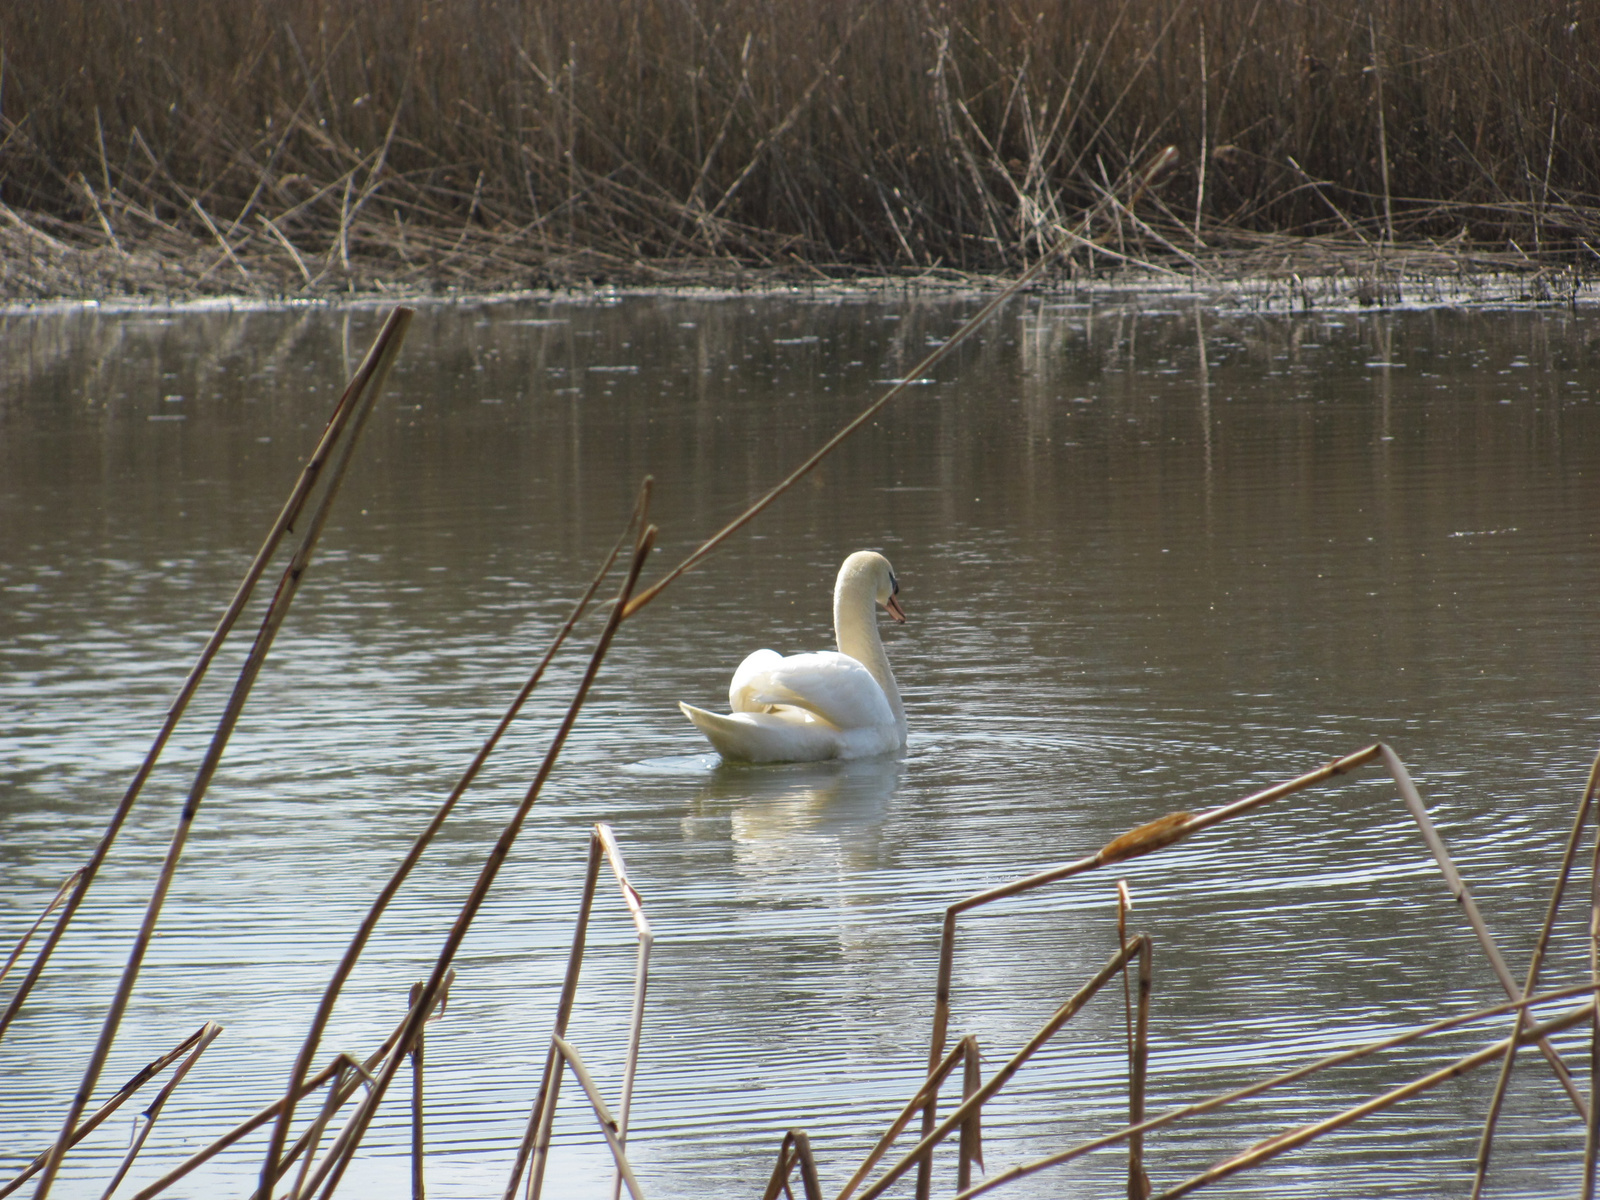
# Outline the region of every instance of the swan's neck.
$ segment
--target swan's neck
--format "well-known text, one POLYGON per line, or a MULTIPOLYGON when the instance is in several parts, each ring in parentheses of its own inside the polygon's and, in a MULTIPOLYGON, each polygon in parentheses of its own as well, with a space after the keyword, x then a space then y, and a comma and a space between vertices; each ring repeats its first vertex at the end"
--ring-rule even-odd
POLYGON ((841 576, 836 587, 834 601, 834 622, 838 650, 863 664, 883 690, 896 720, 902 744, 905 740, 907 725, 900 694, 881 641, 876 618, 874 592, 868 579, 841 576))

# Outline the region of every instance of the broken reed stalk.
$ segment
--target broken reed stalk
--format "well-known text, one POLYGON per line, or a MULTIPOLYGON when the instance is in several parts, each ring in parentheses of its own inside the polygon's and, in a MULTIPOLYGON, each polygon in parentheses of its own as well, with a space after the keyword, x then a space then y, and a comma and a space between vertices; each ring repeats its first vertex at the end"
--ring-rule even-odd
MULTIPOLYGON (((632 1100, 641 1045, 645 1003, 647 992, 650 956, 653 946, 653 932, 643 908, 642 899, 629 880, 620 850, 611 827, 605 823, 598 823, 595 832, 604 844, 608 861, 616 878, 635 929, 638 943, 635 970, 634 996, 630 1015, 628 1047, 619 1110, 618 1140, 622 1147, 626 1146, 632 1100)), ((622 1181, 619 1173, 613 1184, 613 1199, 619 1200, 622 1181)))
POLYGON ((166 1101, 198 1059, 223 1030, 222 1026, 209 1021, 202 1029, 197 1043, 149 1105, 140 1113, 138 1130, 121 1164, 102 1194, 101 1200, 109 1200, 141 1151, 166 1101))
MULTIPOLYGON (((279 1100, 259 1111, 253 1116, 223 1135, 135 1195, 132 1200, 150 1200, 216 1155, 263 1125, 274 1117, 283 1103, 279 1100)), ((340 1087, 347 1070, 359 1071, 359 1066, 345 1055, 340 1053, 330 1065, 305 1082, 300 1095, 308 1095, 332 1080, 335 1091, 340 1087)))
MULTIPOLYGON (((1148 1040, 1149 1018, 1153 986, 1153 959, 1148 938, 1139 960, 1137 1015, 1134 1027, 1134 1038, 1130 1053, 1129 1123, 1136 1126, 1143 1120, 1148 1066, 1148 1040)), ((1149 1180, 1143 1168, 1143 1133, 1129 1136, 1128 1178, 1129 1200, 1146 1200, 1149 1194, 1149 1180)), ((1122 973, 1126 980, 1127 968, 1122 973)), ((1124 938, 1124 950, 1128 944, 1124 938)))
POLYGON ((778 1159, 763 1196, 763 1200, 779 1200, 780 1195, 792 1200, 790 1181, 795 1165, 800 1167, 804 1200, 825 1200, 808 1135, 802 1130, 794 1129, 786 1132, 779 1151, 778 1159))
MULTIPOLYGON (((858 414, 787 476, 630 602, 624 615, 630 617, 650 603, 669 584, 701 562, 814 469, 841 444, 981 327, 1002 305, 1035 280, 1068 244, 1084 240, 1081 235, 1105 205, 1103 199, 1080 218, 1076 230, 1063 230, 1054 245, 1031 266, 989 300, 951 336, 922 359, 882 395, 858 414)), ((1177 149, 1168 145, 1144 171, 1128 204, 1130 208, 1177 159, 1177 149)))
MULTIPOLYGON (((1125 1034, 1129 1068, 1130 1125, 1137 1125, 1142 1118, 1144 1078, 1135 1074, 1135 1021, 1133 995, 1128 971, 1124 971, 1122 976, 1124 1000, 1125 1034)), ((1126 946, 1128 940, 1127 929, 1127 913, 1132 908, 1131 893, 1124 878, 1117 881, 1117 928, 1119 945, 1126 946)), ((1143 1177, 1142 1164, 1136 1160, 1142 1159, 1142 1135, 1129 1138, 1130 1200, 1143 1200, 1148 1188, 1134 1193, 1134 1179, 1143 1177)), ((1141 992, 1139 1021, 1148 1023, 1148 990, 1141 992)), ((958 1185, 958 1191, 965 1190, 969 1182, 958 1185)))
MULTIPOLYGON (((409 1008, 397 1027, 364 1063, 356 1063, 345 1055, 339 1057, 346 1060, 352 1077, 347 1081, 341 1073, 331 1084, 324 1104, 330 1117, 341 1108, 360 1085, 372 1086, 375 1082, 372 1073, 392 1051, 410 1015, 409 1008)), ((322 1123, 314 1122, 279 1161, 273 1180, 280 1179, 297 1160, 304 1156, 308 1163, 313 1160, 322 1132, 322 1123)), ((425 1021, 429 1024, 441 1016, 448 1003, 448 996, 456 974, 452 970, 446 977, 443 989, 425 1021)), ((290 1196, 296 1196, 304 1187, 306 1171, 302 1171, 290 1196)), ((278 1114, 280 1108, 275 1104, 267 1116, 262 1117, 263 1122, 278 1114)), ((272 1193, 259 1191, 251 1195, 250 1200, 258 1200, 272 1193)), ((303 1088, 301 1095, 309 1094, 309 1089, 303 1088)))
MULTIPOLYGON (((576 994, 602 858, 609 865, 633 922, 639 945, 618 1131, 619 1142, 625 1147, 632 1092, 642 1034, 643 1012, 653 934, 639 896, 627 876, 626 867, 610 826, 602 822, 593 827, 583 889, 566 973, 554 1023, 553 1037, 566 1037, 576 994)), ((528 1195, 535 1200, 541 1195, 561 1077, 557 1048, 552 1039, 533 1108, 504 1194, 507 1200, 513 1200, 532 1151, 532 1169, 528 1195)), ((620 1172, 614 1185, 620 1195, 620 1172)))
POLYGON ((617 1170, 623 1179, 633 1200, 644 1200, 642 1191, 627 1159, 625 1150, 618 1136, 618 1126, 593 1078, 584 1065, 577 1050, 562 1037, 553 1037, 553 1041, 567 1065, 578 1079, 595 1113, 607 1143, 613 1155, 617 1170))
MULTIPOLYGON (((958 1191, 971 1185, 973 1165, 983 1170, 981 1127, 981 1108, 974 1107, 970 1119, 961 1126, 958 1154, 958 1191)), ((968 1101, 982 1087, 982 1063, 978 1044, 975 1035, 967 1035, 961 1042, 964 1052, 962 1101, 968 1101)))
MULTIPOLYGON (((948 1033, 957 919, 965 912, 1114 863, 1152 853, 1218 823, 1246 813, 1285 796, 1343 774, 1379 756, 1381 745, 1374 745, 1288 781, 1263 790, 1232 803, 1200 814, 1174 813, 1138 827, 1114 839, 1094 855, 977 893, 947 907, 943 924, 935 987, 935 1006, 929 1058, 930 1070, 943 1052, 948 1033)), ((923 1112, 923 1135, 930 1135, 935 1121, 931 1103, 923 1112)))
POLYGON ((121 799, 61 915, 36 960, 0 1018, 0 1039, 16 1016, 87 893, 144 786, 215 657, 254 593, 256 586, 286 533, 292 530, 334 450, 339 445, 359 400, 373 390, 374 377, 385 373, 398 350, 413 310, 399 307, 390 316, 333 409, 321 438, 307 461, 234 594, 175 697, 150 748, 121 799))
POLYGON ((311 1067, 338 998, 384 912, 479 772, 543 677, 547 667, 587 610, 628 540, 641 525, 647 512, 653 481, 646 476, 627 526, 533 669, 529 677, 461 777, 416 839, 370 906, 322 996, 296 1060, 284 1096, 284 1105, 271 1133, 262 1167, 262 1195, 270 1195, 269 1174, 281 1155, 293 1119, 294 1095, 311 1067))
MULTIPOLYGON (((1539 936, 1536 941, 1521 994, 1524 998, 1533 993, 1582 837, 1600 778, 1600 753, 1592 764, 1563 854, 1539 936)), ((1527 1009, 1518 1010, 1511 1040, 1486 1114, 1476 1160, 1475 1177, 1471 1194, 1472 1200, 1478 1200, 1487 1177, 1495 1128, 1516 1059, 1517 1040, 1527 1020, 1527 1009)))
POLYGON ((1503 1055, 1509 1042, 1534 1043, 1595 1018, 1596 1001, 1591 1001, 1543 1024, 1534 1026, 1517 1035, 1496 1042, 1447 1066, 1326 1119, 1264 1140, 1243 1153, 1216 1165, 1161 1193, 1155 1200, 1173 1200, 1196 1189, 1260 1164, 1364 1117, 1456 1078, 1503 1055))
MULTIPOLYGON (((362 1065, 346 1058, 352 1077, 348 1082, 342 1076, 330 1086, 330 1094, 324 1101, 330 1117, 342 1107, 359 1086, 364 1085, 370 1090, 378 1082, 372 1073, 391 1054, 404 1055, 404 1050, 395 1047, 421 1001, 415 1001, 396 1028, 378 1049, 362 1065)), ((313 1160, 322 1132, 322 1124, 315 1121, 279 1161, 273 1176, 274 1182, 283 1176, 303 1154, 308 1163, 313 1160)), ((446 976, 444 983, 431 1008, 425 1009, 424 1024, 432 1023, 448 1004, 448 996, 456 974, 453 968, 446 976)), ((307 1194, 307 1168, 301 1171, 288 1200, 307 1194)), ((337 1148, 349 1134, 352 1121, 348 1120, 332 1144, 337 1148)), ((250 1200, 270 1198, 272 1192, 259 1190, 251 1195, 250 1200)), ((270 1118, 280 1111, 281 1101, 272 1106, 270 1118)), ((310 1092, 302 1088, 302 1097, 310 1092)))
MULTIPOLYGON (((363 1064, 351 1064, 350 1069, 355 1076, 348 1083, 337 1080, 329 1087, 325 1105, 329 1116, 339 1111, 359 1086, 365 1085, 369 1093, 379 1082, 373 1074, 389 1056, 395 1056, 390 1062, 405 1058, 405 1048, 397 1045, 408 1023, 419 1010, 423 1012, 422 1026, 429 1026, 440 1017, 450 1001, 450 988, 456 979, 456 971, 452 969, 445 974, 445 984, 430 1007, 420 1008, 426 997, 413 1001, 395 1030, 363 1064)), ((302 1154, 306 1160, 286 1200, 301 1200, 317 1190, 317 1179, 309 1177, 322 1136, 322 1123, 314 1122, 279 1161, 273 1179, 282 1178, 302 1154)), ((358 1112, 352 1112, 331 1141, 330 1155, 340 1149, 350 1137, 358 1112)), ((272 1192, 259 1190, 250 1194, 250 1200, 270 1199, 272 1192)))
MULTIPOLYGON (((328 1125, 349 1094, 341 1097, 341 1086, 344 1082, 346 1072, 342 1070, 331 1080, 320 1110, 294 1150, 301 1155, 301 1170, 289 1192, 287 1200, 294 1200, 303 1194, 308 1174, 328 1125)), ((412 1003, 416 1002, 414 995, 412 1003)))
MULTIPOLYGON (((956 1066, 970 1061, 968 1056, 977 1054, 977 1040, 970 1035, 958 1042, 938 1065, 927 1074, 918 1088, 846 1183, 836 1200, 847 1200, 899 1137, 918 1111, 936 1104, 938 1093, 944 1082, 956 1066)), ((974 1118, 981 1116, 981 1109, 974 1109, 974 1118)), ((963 1103, 972 1096, 964 1090, 963 1103)), ((963 1125, 963 1137, 967 1127, 963 1125)))
MULTIPOLYGON (((1584 1161, 1580 1194, 1581 1200, 1594 1200, 1597 1167, 1600 1163, 1600 1005, 1591 1021, 1590 1040, 1591 1087, 1589 1119, 1586 1125, 1584 1161)), ((1600 822, 1597 822, 1596 836, 1590 864, 1590 974, 1595 993, 1600 998, 1600 822)))
MULTIPOLYGON (((1380 743, 1380 753, 1427 845, 1449 886, 1452 895, 1468 920, 1490 965, 1508 997, 1515 1001, 1522 996, 1472 896, 1430 819, 1420 795, 1404 765, 1390 747, 1380 743)), ((1546 1038, 1539 1036, 1536 1043, 1569 1096, 1580 1119, 1588 1121, 1588 1107, 1560 1056, 1546 1038)))
POLYGON ((80 868, 69 875, 35 921, 23 935, 0 970, 0 982, 2 982, 25 950, 29 942, 48 917, 61 903, 68 893, 81 879, 85 868, 80 868))
POLYGON ((1380 1041, 1363 1044, 1244 1087, 1171 1110, 1139 1123, 1076 1145, 1037 1160, 1011 1167, 960 1193, 958 1200, 968 1200, 1014 1181, 1069 1162, 1139 1134, 1149 1133, 1193 1116, 1201 1115, 1261 1094, 1269 1090, 1360 1059, 1385 1050, 1403 1047, 1429 1036, 1532 1007, 1594 993, 1592 984, 1575 985, 1518 1002, 1508 1002, 1435 1022, 1380 1041))
POLYGON ((105 1019, 104 1026, 34 1197, 45 1200, 74 1127, 89 1101, 112 1046, 181 857, 187 837, 237 721, 308 568, 365 423, 371 413, 402 342, 414 310, 399 308, 394 310, 368 357, 372 364, 365 387, 352 403, 343 438, 339 441, 319 503, 312 511, 300 545, 295 552, 263 617, 255 642, 246 658, 182 810, 125 969, 105 1019))
POLYGON ((1389 153, 1387 141, 1383 91, 1383 71, 1378 49, 1378 42, 1374 20, 1369 8, 1367 19, 1370 40, 1376 116, 1378 136, 1384 219, 1385 243, 1389 246, 1395 244, 1391 194, 1389 153))
MULTIPOLYGON (((424 1140, 424 1119, 423 1115, 425 1027, 418 1032, 410 1052, 412 1067, 412 1119, 411 1180, 412 1200, 425 1200, 425 1183, 423 1154, 424 1140)), ((410 992, 410 1003, 414 1007, 420 999, 424 984, 418 983, 412 985, 410 992)))
MULTIPOLYGON (((961 913, 1107 865, 1160 850, 1215 824, 1240 816, 1265 804, 1343 774, 1381 757, 1458 904, 1465 914, 1493 971, 1512 1000, 1521 998, 1495 942, 1430 818, 1415 786, 1403 764, 1386 744, 1378 743, 1294 779, 1201 814, 1173 813, 1125 833, 1091 856, 973 895, 946 908, 935 991, 935 1009, 929 1064, 936 1062, 947 1038, 956 923, 961 913)), ((1583 1119, 1588 1120, 1588 1109, 1560 1058, 1546 1038, 1535 1038, 1583 1119)), ((924 1112, 924 1135, 933 1128, 932 1106, 924 1112)))
MULTIPOLYGON (((195 1046, 210 1027, 209 1023, 186 1038, 172 1049, 148 1064, 130 1079, 92 1115, 82 1122, 73 1133, 70 1144, 75 1145, 105 1121, 141 1088, 195 1046)), ((0 1188, 0 1198, 10 1195, 36 1174, 43 1169, 54 1147, 48 1147, 37 1155, 19 1175, 0 1188)))
MULTIPOLYGON (((1003 1088, 1022 1066, 1043 1046, 1137 955, 1146 959, 1153 953, 1149 935, 1139 934, 1115 953, 1104 967, 1058 1009, 1029 1041, 976 1092, 962 1102, 952 1114, 923 1136, 922 1140, 861 1195, 861 1200, 872 1200, 881 1195, 912 1167, 931 1159, 934 1148, 953 1130, 958 1128, 976 1111, 1003 1088)), ((1147 1052, 1142 1045, 1138 1051, 1141 1057, 1147 1052)), ((1148 967, 1142 964, 1141 973, 1148 973, 1148 967)))
POLYGON ((425 1014, 441 988, 455 956, 553 768, 576 721, 623 618, 624 611, 656 538, 656 526, 646 524, 639 532, 626 573, 576 691, 527 792, 491 850, 442 947, 424 993, 422 1006, 414 1006, 385 1068, 352 1117, 345 1144, 330 1153, 311 1186, 326 1178, 324 1197, 331 1196, 355 1152, 404 1055, 420 1028, 425 1014))
POLYGON ((565 1035, 574 1003, 603 851, 599 838, 591 835, 588 861, 568 964, 540 1085, 523 1139, 518 1150, 504 1195, 506 1200, 514 1200, 531 1151, 533 1155, 533 1169, 529 1184, 529 1200, 539 1199, 554 1107, 560 1084, 560 1060, 555 1038, 565 1035))

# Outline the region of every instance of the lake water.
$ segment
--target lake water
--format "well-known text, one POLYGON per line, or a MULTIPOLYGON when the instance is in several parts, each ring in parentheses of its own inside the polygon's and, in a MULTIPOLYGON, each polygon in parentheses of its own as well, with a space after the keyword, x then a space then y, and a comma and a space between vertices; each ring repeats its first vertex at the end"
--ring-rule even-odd
MULTIPOLYGON (((1408 762, 1519 979, 1596 743, 1600 623, 1600 316, 1594 310, 1248 313, 1167 295, 1020 299, 753 526, 624 628, 576 733, 464 947, 447 1017, 429 1031, 428 1184, 433 1197, 498 1196, 543 1063, 592 822, 612 823, 657 935, 630 1149, 649 1197, 758 1197, 785 1128, 808 1129, 831 1195, 912 1090, 925 1061, 941 912, 967 894, 1091 852, 1133 824, 1229 801, 1382 738, 1408 762), (805 767, 720 768, 675 702, 723 707, 730 671, 748 650, 828 647, 833 572, 862 546, 892 559, 910 621, 884 630, 912 729, 903 758, 805 767)), ((637 296, 422 308, 309 575, 201 813, 101 1093, 210 1018, 227 1028, 166 1107, 125 1194, 277 1094, 318 992, 368 901, 481 742, 623 523, 642 475, 656 477, 657 575, 792 466, 980 306, 976 295, 637 296)), ((0 947, 7 950, 93 843, 384 312, 318 310, 20 313, 0 318, 0 947)), ((978 1035, 991 1071, 1113 953, 1117 877, 1155 943, 1151 1112, 1502 996, 1385 775, 1370 768, 1172 849, 964 917, 957 950, 952 1031, 978 1035)), ((41 987, 0 1049, 0 1163, 8 1177, 53 1135, 81 1073, 183 795, 244 651, 221 657, 41 987)), ((557 722, 582 660, 572 654, 535 698, 383 923, 323 1045, 365 1056, 399 1017, 557 722)), ((1214 1189, 1217 1195, 1463 1195, 1493 1070, 1460 1080, 1214 1189)), ((1121 995, 1093 1004, 985 1113, 990 1172, 1114 1127, 1125 1110, 1121 995)), ((1329 1113, 1502 1035, 1494 1024, 1308 1081, 1151 1137, 1149 1173, 1167 1185, 1262 1136, 1329 1113)), ((1542 1060, 1524 1053, 1501 1126, 1492 1193, 1538 1197, 1576 1188, 1583 1131, 1542 1060)), ((615 1095, 635 945, 620 901, 603 893, 571 1037, 615 1095)), ((564 1091, 548 1196, 609 1197, 607 1151, 571 1083, 564 1091)), ((345 1185, 346 1195, 404 1195, 409 1133, 404 1073, 345 1185)), ((71 1155, 54 1196, 98 1197, 133 1128, 126 1110, 71 1155)), ((1000 1193, 1025 1197, 1101 1196, 1125 1188, 1125 1157, 1109 1151, 1000 1193)), ((258 1170, 260 1137, 219 1158, 172 1194, 248 1196, 258 1170)), ((1573 896, 1544 979, 1552 986, 1585 977, 1584 909, 1573 896)), ((1560 1040, 1585 1088, 1585 1038, 1560 1040)))

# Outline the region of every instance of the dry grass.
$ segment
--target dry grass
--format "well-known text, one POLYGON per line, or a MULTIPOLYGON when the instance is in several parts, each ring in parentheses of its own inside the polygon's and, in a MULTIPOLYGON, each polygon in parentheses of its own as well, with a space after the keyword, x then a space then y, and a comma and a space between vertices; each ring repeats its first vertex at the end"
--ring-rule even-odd
MULTIPOLYGON (((657 282, 758 268, 806 275, 919 270, 989 273, 1029 262, 1068 217, 1100 203, 1099 241, 1118 253, 1192 270, 1218 260, 1257 270, 1282 258, 1284 238, 1332 237, 1343 255, 1395 242, 1448 256, 1488 250, 1517 262, 1594 261, 1600 232, 1600 27, 1571 6, 1460 0, 1450 3, 1120 0, 936 0, 758 5, 739 0, 625 0, 602 6, 541 1, 277 0, 206 6, 147 0, 108 6, 61 0, 0 9, 0 196, 6 245, 0 289, 14 296, 76 290, 300 292, 534 285, 601 279, 657 282), (1106 202, 1135 165, 1166 143, 1178 146, 1182 164, 1135 211, 1106 202)), ((1119 261, 1080 250, 1077 270, 1119 261)))

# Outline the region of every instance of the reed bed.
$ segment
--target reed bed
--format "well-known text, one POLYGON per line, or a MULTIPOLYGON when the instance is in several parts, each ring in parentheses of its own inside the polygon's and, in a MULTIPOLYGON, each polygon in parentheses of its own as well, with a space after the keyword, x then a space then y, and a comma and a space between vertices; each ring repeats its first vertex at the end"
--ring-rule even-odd
POLYGON ((170 0, 101 5, 65 0, 0 10, 0 291, 13 296, 109 292, 307 294, 633 283, 833 278, 890 273, 964 277, 1019 269, 1047 250, 1072 215, 1099 204, 1103 248, 1072 247, 1060 269, 1070 275, 1128 268, 1196 274, 1347 274, 1393 255, 1416 270, 1472 271, 1591 267, 1600 251, 1600 23, 1575 6, 1467 1, 1269 4, 1256 0, 1044 0, 1026 7, 994 0, 838 0, 780 7, 739 0, 628 0, 601 7, 536 0, 248 1, 202 10, 170 0), (1116 184, 1157 147, 1171 144, 1181 160, 1162 187, 1134 206, 1116 184))
MULTIPOLYGON (((936 1148, 949 1138, 957 1140, 956 1194, 967 1199, 1114 1145, 1127 1147, 1129 1197, 1145 1200, 1154 1190, 1143 1165, 1147 1134, 1350 1061, 1470 1024, 1510 1017, 1510 1033, 1440 1069, 1400 1083, 1316 1123, 1284 1131, 1159 1193, 1171 1198, 1236 1174, 1480 1067, 1500 1063, 1500 1081, 1486 1115, 1477 1167, 1478 1188, 1490 1170, 1499 1102, 1522 1045, 1537 1047, 1586 1129, 1583 1196, 1592 1198, 1600 1141, 1600 1102, 1584 1095, 1551 1039, 1556 1033, 1588 1025, 1591 1063, 1600 1061, 1600 837, 1590 863, 1589 978, 1537 995, 1544 955, 1595 813, 1600 767, 1598 757, 1578 805, 1531 964, 1522 982, 1513 976, 1403 762, 1381 742, 1218 808, 1196 813, 1180 811, 1130 830, 1090 855, 954 901, 946 908, 933 996, 929 1052, 923 1081, 835 1197, 873 1200, 915 1171, 918 1200, 932 1195, 936 1148), (1187 841, 1377 763, 1388 775, 1508 1001, 1312 1062, 1296 1070, 1150 1117, 1145 1112, 1155 949, 1150 932, 1129 930, 1126 884, 1116 886, 1118 950, 995 1070, 986 1073, 975 1036, 951 1037, 957 927, 969 914, 1187 841), (1123 997, 1129 1084, 1127 1125, 983 1179, 983 1108, 1089 1005, 1123 997), (947 1115, 938 1114, 940 1092, 960 1065, 962 1099, 947 1115), (920 1115, 916 1141, 870 1181, 920 1115), (1550 1016, 1541 1010, 1560 1001, 1579 1001, 1550 1016)), ((258 1130, 267 1129, 257 1199, 268 1200, 293 1170, 290 1200, 333 1197, 398 1072, 412 1063, 413 1194, 425 1193, 423 1034, 444 1015, 458 952, 556 764, 611 646, 627 621, 782 496, 847 438, 976 329, 1005 299, 1038 277, 1061 246, 1104 244, 1092 225, 1127 196, 1130 209, 1156 185, 1175 155, 1163 149, 1129 171, 968 322, 763 496, 647 587, 640 578, 657 536, 648 519, 652 484, 646 479, 621 534, 502 718, 381 889, 335 970, 278 1098, 136 1195, 153 1200, 205 1161, 258 1130), (425 980, 410 987, 408 1010, 391 1035, 362 1062, 342 1053, 314 1069, 330 1014, 386 907, 603 588, 612 594, 570 700, 520 803, 482 854, 481 865, 425 980), (314 1116, 297 1122, 297 1106, 321 1094, 314 1116)), ((206 644, 86 867, 66 881, 9 960, 16 962, 36 929, 58 908, 55 923, 0 1020, 1 1037, 39 978, 204 674, 288 533, 299 536, 175 825, 172 841, 101 1032, 58 1136, 18 1178, 0 1184, 4 1196, 36 1176, 35 1198, 46 1198, 65 1153, 115 1109, 171 1066, 174 1074, 153 1099, 107 1195, 116 1188, 146 1143, 161 1107, 222 1029, 209 1023, 136 1076, 86 1116, 213 773, 307 569, 366 420, 400 349, 412 312, 401 307, 391 315, 352 380, 211 640, 206 644)), ((560 1079, 569 1070, 581 1087, 616 1164, 617 1186, 639 1200, 647 1189, 627 1159, 627 1121, 641 1039, 653 930, 611 829, 598 825, 592 837, 579 915, 543 1076, 506 1186, 510 1200, 525 1175, 536 1196, 548 1154, 560 1079), (625 1072, 614 1111, 570 1036, 569 1021, 603 860, 610 867, 638 942, 625 1072)), ((766 1196, 792 1195, 795 1172, 807 1200, 826 1195, 806 1131, 792 1128, 783 1138, 766 1196)))

